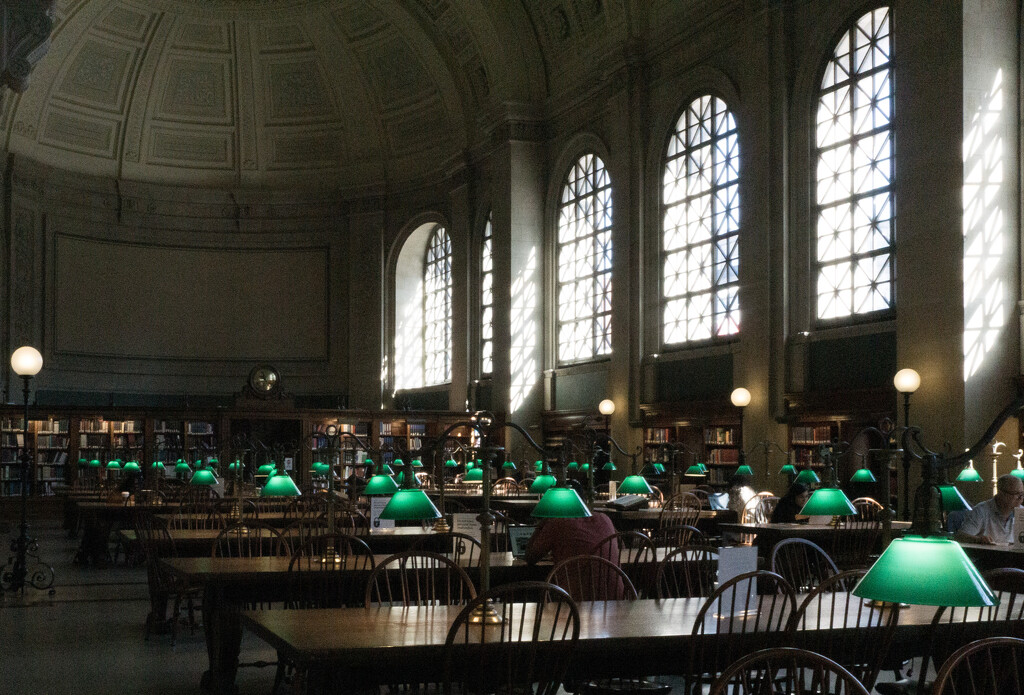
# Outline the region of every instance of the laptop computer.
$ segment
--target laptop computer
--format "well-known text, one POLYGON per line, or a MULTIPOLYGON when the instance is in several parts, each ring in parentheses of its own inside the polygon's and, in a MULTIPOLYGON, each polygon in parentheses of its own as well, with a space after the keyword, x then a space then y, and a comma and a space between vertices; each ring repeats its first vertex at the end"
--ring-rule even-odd
POLYGON ((525 559, 526 548, 535 530, 536 526, 524 526, 510 525, 507 528, 512 555, 514 559, 525 559))

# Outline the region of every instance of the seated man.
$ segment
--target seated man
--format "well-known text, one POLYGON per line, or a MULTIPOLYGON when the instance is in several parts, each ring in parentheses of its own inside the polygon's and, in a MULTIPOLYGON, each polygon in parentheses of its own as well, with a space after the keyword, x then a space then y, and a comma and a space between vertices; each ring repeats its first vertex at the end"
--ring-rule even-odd
POLYGON ((998 477, 996 495, 992 498, 976 505, 966 515, 962 524, 954 537, 958 542, 1006 545, 1012 542, 1014 535, 1014 511, 1024 499, 1024 481, 1009 474, 998 477))
MULTIPOLYGON (((526 548, 525 561, 533 565, 550 553, 555 564, 573 556, 590 554, 596 545, 616 532, 611 519, 605 514, 595 512, 592 516, 583 518, 554 518, 542 520, 538 525, 526 548)), ((599 576, 572 576, 569 580, 569 586, 562 586, 572 597, 590 596, 589 600, 620 599, 624 597, 624 584, 617 574, 601 572, 599 576)), ((619 548, 617 543, 603 545, 600 556, 619 566, 619 548)))

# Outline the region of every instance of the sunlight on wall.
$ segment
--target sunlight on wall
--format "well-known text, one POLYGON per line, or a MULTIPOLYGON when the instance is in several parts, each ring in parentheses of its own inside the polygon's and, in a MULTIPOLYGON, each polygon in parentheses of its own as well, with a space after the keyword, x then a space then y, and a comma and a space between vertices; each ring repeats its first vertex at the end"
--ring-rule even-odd
POLYGON ((510 367, 511 377, 509 411, 513 414, 522 406, 538 380, 537 348, 539 339, 539 328, 536 318, 538 303, 538 291, 536 274, 538 262, 536 247, 532 247, 526 262, 514 277, 511 290, 511 336, 510 367))
POLYGON ((1013 247, 1006 238, 1005 213, 1000 206, 1003 202, 1004 164, 1003 140, 1001 136, 1003 103, 1002 69, 997 72, 991 89, 982 99, 973 116, 964 141, 963 229, 964 233, 963 281, 964 285, 964 382, 978 373, 1008 321, 1009 303, 1006 299, 1005 277, 1012 275, 1009 265, 1012 261, 1008 256, 1013 247))
POLYGON ((395 336, 395 389, 418 388, 424 386, 423 379, 423 282, 419 281, 412 292, 412 301, 405 301, 398 307, 395 336))

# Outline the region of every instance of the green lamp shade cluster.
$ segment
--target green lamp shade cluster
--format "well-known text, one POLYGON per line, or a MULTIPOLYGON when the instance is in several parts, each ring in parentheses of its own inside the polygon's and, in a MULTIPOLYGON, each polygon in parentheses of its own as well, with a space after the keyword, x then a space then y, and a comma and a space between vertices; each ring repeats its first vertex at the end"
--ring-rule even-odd
POLYGON ((800 471, 794 481, 805 485, 816 484, 820 483, 820 479, 814 471, 810 469, 805 469, 800 471))
POLYGON ((940 485, 939 489, 941 496, 942 508, 944 512, 961 511, 968 511, 972 509, 970 505, 954 485, 940 485))
POLYGON ((631 475, 626 477, 618 487, 618 492, 622 494, 651 494, 653 490, 650 485, 644 477, 640 475, 631 475))
POLYGON ((531 493, 543 493, 555 485, 557 481, 554 475, 548 474, 543 474, 537 476, 531 484, 529 491, 531 493))
POLYGON ((544 494, 532 512, 532 516, 536 518, 578 518, 591 517, 591 513, 575 490, 569 488, 551 487, 544 494))
POLYGON ((617 470, 615 465, 610 459, 602 466, 602 470, 607 471, 613 471, 617 470))
POLYGON ((162 461, 156 460, 151 464, 151 469, 155 470, 164 471, 165 469, 165 465, 162 461))
POLYGON ((183 460, 179 459, 175 466, 175 470, 176 474, 181 475, 187 475, 191 474, 192 470, 190 466, 183 460))
POLYGON ((875 477, 869 468, 860 468, 855 472, 851 478, 851 482, 858 483, 873 483, 877 482, 875 477))
POLYGON ((684 477, 702 477, 706 474, 699 464, 694 464, 689 466, 684 473, 684 477))
POLYGON ((463 479, 466 482, 482 482, 483 478, 483 467, 476 467, 469 470, 465 475, 463 479))
POLYGON ((123 470, 127 472, 140 472, 141 469, 137 461, 128 461, 128 462, 123 465, 123 470))
POLYGON ((857 514, 857 510, 843 492, 836 488, 822 488, 815 491, 808 500, 800 512, 801 515, 816 516, 828 515, 833 516, 849 516, 857 514))
POLYGON ((962 482, 983 482, 983 478, 973 466, 973 463, 969 463, 967 467, 963 469, 957 477, 957 481, 962 482))
POLYGON ((782 475, 797 475, 797 470, 793 464, 786 464, 780 469, 779 474, 782 475))
POLYGON ((754 474, 752 468, 748 465, 745 464, 738 467, 736 471, 735 475, 746 476, 753 476, 754 474))
POLYGON ((282 472, 271 476, 264 487, 260 490, 260 496, 264 497, 277 496, 300 496, 301 492, 288 474, 282 472))
POLYGON ((920 605, 965 607, 992 606, 998 603, 992 591, 959 544, 944 537, 905 536, 892 542, 854 589, 853 594, 862 598, 879 601, 920 605))
POLYGON ((401 489, 394 493, 388 503, 381 512, 380 518, 396 520, 419 520, 436 519, 441 517, 439 510, 421 489, 401 489))
POLYGON ((216 485, 218 482, 214 472, 208 468, 203 468, 196 471, 192 476, 189 482, 190 485, 201 486, 209 486, 216 485))
POLYGON ((272 463, 268 463, 260 466, 256 471, 256 475, 261 476, 272 476, 276 471, 276 464, 272 463))

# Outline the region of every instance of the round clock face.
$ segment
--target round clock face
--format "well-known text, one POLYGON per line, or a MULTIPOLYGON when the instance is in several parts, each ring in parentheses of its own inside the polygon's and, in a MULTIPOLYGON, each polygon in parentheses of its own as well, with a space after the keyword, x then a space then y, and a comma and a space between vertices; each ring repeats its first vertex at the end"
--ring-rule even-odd
POLYGON ((273 367, 267 366, 257 366, 250 374, 249 380, 250 386, 254 391, 260 394, 268 394, 274 391, 279 384, 280 380, 279 374, 273 367))

